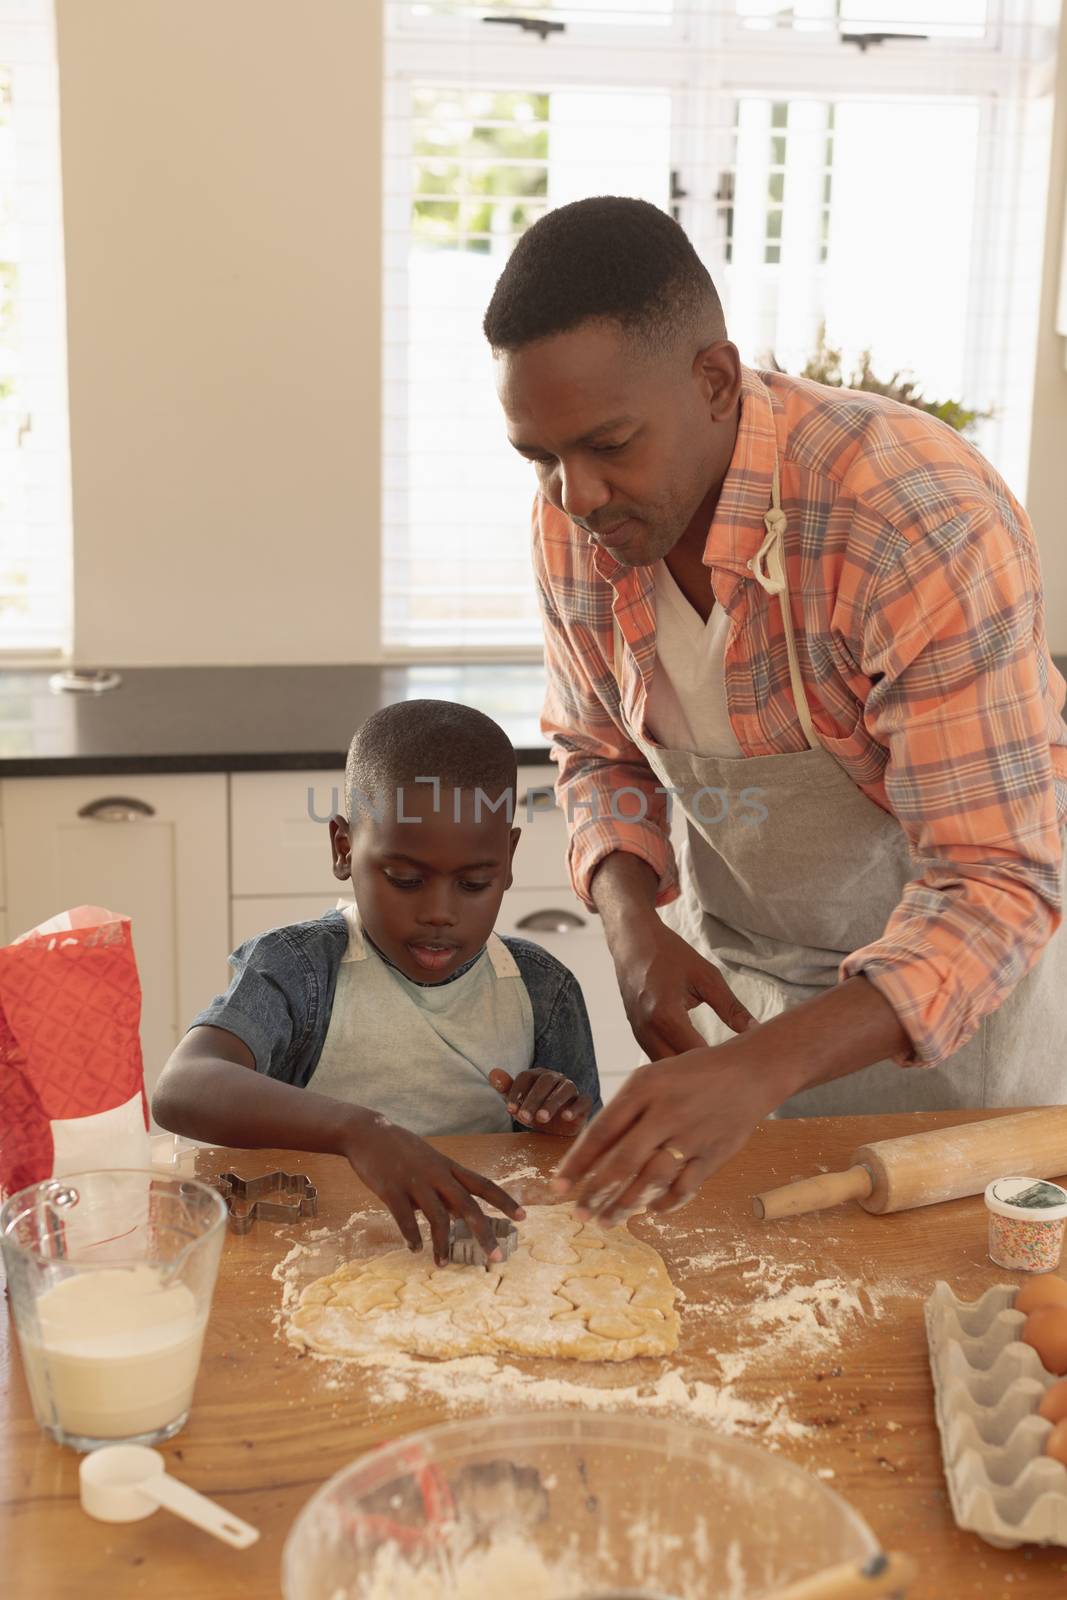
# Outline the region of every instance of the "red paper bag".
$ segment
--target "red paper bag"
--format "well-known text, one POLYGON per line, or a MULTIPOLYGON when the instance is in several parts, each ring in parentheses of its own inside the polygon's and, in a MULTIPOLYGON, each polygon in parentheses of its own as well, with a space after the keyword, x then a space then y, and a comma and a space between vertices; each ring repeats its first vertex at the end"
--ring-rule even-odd
POLYGON ((83 906, 61 914, 0 949, 0 1193, 9 1193, 50 1176, 94 1167, 149 1166, 148 1122, 139 1031, 141 994, 128 919, 99 907, 83 906))

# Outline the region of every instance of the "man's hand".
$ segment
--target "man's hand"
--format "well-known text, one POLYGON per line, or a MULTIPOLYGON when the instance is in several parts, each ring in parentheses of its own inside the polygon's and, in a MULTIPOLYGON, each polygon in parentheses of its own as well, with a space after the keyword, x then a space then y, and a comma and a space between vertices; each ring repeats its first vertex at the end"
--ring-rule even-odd
POLYGON ((638 1068, 563 1160, 553 1187, 578 1203, 579 1215, 596 1216, 606 1227, 637 1211, 668 1212, 685 1204, 705 1180, 744 1145, 760 1119, 775 1107, 774 1095, 768 1096, 766 1081, 739 1054, 734 1041, 714 1048, 704 1048, 638 1068))
POLYGON ((528 1124, 540 1132, 573 1138, 580 1133, 592 1110, 592 1099, 587 1095, 581 1094, 573 1082, 560 1073, 545 1069, 532 1069, 519 1074, 514 1080, 503 1069, 495 1069, 489 1073, 489 1081, 505 1098, 508 1110, 516 1120, 528 1124))
POLYGON ((557 1192, 575 1198, 580 1209, 607 1224, 637 1210, 673 1211, 686 1202, 704 1181, 744 1145, 759 1120, 801 1090, 848 1075, 878 1061, 898 1056, 911 1046, 908 1035, 887 999, 862 975, 846 981, 717 1047, 707 1047, 639 1068, 563 1160, 555 1184, 557 1192))
POLYGON ((741 1033, 754 1022, 750 1014, 730 990, 721 972, 652 912, 616 928, 610 941, 621 997, 637 1042, 653 1061, 707 1046, 689 1018, 689 1010, 706 1002, 735 1033, 741 1033))
POLYGON ((486 1201, 512 1220, 521 1222, 526 1214, 519 1204, 490 1180, 450 1160, 413 1133, 395 1125, 381 1116, 361 1110, 340 1147, 358 1176, 389 1208, 412 1252, 424 1248, 415 1212, 421 1211, 429 1223, 435 1262, 440 1267, 449 1261, 449 1228, 452 1217, 466 1221, 489 1261, 503 1258, 490 1224, 473 1197, 486 1201))
POLYGON ((689 1020, 689 1010, 706 1002, 735 1033, 742 1033, 754 1020, 729 989, 720 971, 662 922, 657 913, 658 877, 649 864, 637 856, 618 849, 603 859, 591 879, 590 894, 603 923, 628 1019, 639 1044, 653 1061, 705 1046, 705 1042, 689 1020))

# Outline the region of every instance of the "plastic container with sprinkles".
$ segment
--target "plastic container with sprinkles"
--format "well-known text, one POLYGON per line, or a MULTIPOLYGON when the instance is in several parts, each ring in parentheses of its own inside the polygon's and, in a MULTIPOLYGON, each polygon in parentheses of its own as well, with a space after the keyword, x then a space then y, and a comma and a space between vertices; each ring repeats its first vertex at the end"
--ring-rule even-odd
POLYGON ((989 1256, 992 1261, 1011 1271, 1042 1273, 1055 1272, 1060 1262, 1067 1216, 1067 1190, 1052 1182, 1025 1177, 1005 1177, 992 1181, 985 1190, 985 1200, 989 1213, 989 1256))

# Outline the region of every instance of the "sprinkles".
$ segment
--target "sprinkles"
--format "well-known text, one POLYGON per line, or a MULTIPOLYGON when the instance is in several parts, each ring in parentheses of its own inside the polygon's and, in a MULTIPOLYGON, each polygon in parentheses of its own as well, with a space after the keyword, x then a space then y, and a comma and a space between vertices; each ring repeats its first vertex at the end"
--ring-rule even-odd
POLYGON ((1067 1190, 1047 1181, 1021 1177, 995 1179, 985 1190, 985 1199, 989 1214, 989 1256, 992 1261, 1008 1270, 1037 1273, 1054 1272, 1060 1263, 1067 1215, 1067 1190))

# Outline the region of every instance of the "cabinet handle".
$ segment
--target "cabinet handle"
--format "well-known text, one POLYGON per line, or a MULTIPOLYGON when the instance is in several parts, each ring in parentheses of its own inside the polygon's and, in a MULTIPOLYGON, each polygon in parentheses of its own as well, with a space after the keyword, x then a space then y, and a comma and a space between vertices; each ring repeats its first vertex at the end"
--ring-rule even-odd
POLYGON ((77 814, 80 818, 112 823, 117 822, 132 822, 144 817, 151 817, 155 815, 155 808, 143 800, 122 796, 106 796, 90 802, 80 808, 77 814))
POLYGON ((529 913, 518 921, 516 925, 518 929, 523 930, 561 934, 584 928, 586 924, 584 920, 569 910, 548 908, 529 913))

